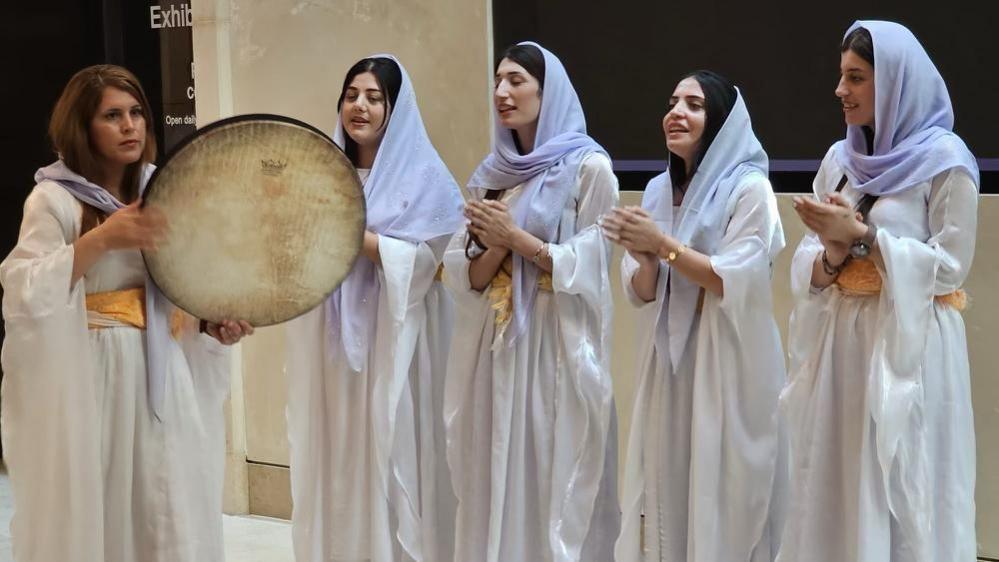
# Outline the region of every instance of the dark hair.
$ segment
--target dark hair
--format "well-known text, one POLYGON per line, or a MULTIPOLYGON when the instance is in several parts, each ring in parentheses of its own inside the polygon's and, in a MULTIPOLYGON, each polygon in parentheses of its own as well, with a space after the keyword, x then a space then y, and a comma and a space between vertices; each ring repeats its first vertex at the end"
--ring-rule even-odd
MULTIPOLYGON (((694 78, 699 84, 704 93, 705 101, 705 124, 699 147, 694 157, 694 161, 691 167, 691 177, 695 174, 703 158, 731 111, 737 98, 737 91, 729 80, 717 73, 706 70, 697 70, 681 77, 680 81, 689 78, 694 78)), ((669 160, 670 179, 674 188, 678 188, 686 183, 689 179, 685 165, 673 166, 674 162, 680 162, 686 164, 681 157, 670 151, 668 156, 669 160)))
MULTIPOLYGON (((504 59, 508 59, 520 65, 533 77, 539 82, 539 96, 543 91, 545 76, 545 62, 543 52, 534 45, 524 44, 515 44, 506 48, 495 61, 494 72, 498 71, 499 66, 504 59)), ((466 256, 470 259, 475 259, 469 254, 473 244, 485 251, 485 246, 473 235, 469 232, 465 248, 466 256)), ((496 200, 503 194, 502 190, 487 190, 482 197, 486 200, 496 200)), ((511 131, 515 145, 519 152, 523 151, 515 131, 511 131)))
POLYGON ((545 62, 543 52, 534 45, 524 44, 515 44, 506 48, 495 61, 494 72, 497 71, 500 64, 504 59, 508 59, 520 65, 532 76, 539 81, 539 89, 543 89, 545 78, 545 62))
MULTIPOLYGON (((402 73, 397 63, 391 59, 379 57, 362 59, 350 68, 345 76, 341 92, 337 102, 337 111, 340 112, 348 89, 356 76, 369 72, 373 75, 380 89, 387 99, 385 118, 379 128, 385 127, 398 98, 402 82, 402 73)), ((357 144, 345 133, 344 138, 344 151, 352 163, 357 165, 357 144)))
POLYGON ((850 50, 859 56, 873 67, 875 62, 872 36, 866 28, 858 27, 846 35, 841 46, 841 53, 850 50))
MULTIPOLYGON (((858 27, 846 35, 841 46, 841 53, 851 51, 860 57, 874 68, 875 62, 872 36, 867 28, 858 27)), ((874 132, 873 128, 864 125, 861 129, 865 138, 867 151, 868 154, 873 154, 874 132)))

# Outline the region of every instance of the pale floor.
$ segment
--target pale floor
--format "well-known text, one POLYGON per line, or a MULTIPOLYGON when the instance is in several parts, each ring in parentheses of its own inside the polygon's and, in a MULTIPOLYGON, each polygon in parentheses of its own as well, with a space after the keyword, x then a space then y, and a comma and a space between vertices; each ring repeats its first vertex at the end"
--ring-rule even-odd
MULTIPOLYGON (((293 562, 291 543, 291 528, 289 522, 276 519, 253 516, 224 516, 224 527, 226 562, 293 562)), ((7 476, 4 472, 0 472, 0 562, 12 562, 9 524, 13 509, 9 483, 7 476)))

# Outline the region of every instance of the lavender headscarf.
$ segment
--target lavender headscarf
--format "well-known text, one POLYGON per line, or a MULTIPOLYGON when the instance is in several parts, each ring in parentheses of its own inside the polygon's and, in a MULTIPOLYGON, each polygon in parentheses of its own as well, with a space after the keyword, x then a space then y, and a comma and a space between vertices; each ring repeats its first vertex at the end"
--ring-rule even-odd
MULTIPOLYGON (((766 180, 768 173, 768 157, 754 133, 749 114, 741 93, 737 91, 737 98, 728 116, 707 151, 693 176, 674 225, 672 187, 668 171, 650 180, 641 205, 650 212, 657 225, 665 232, 670 233, 682 243, 701 252, 711 255, 715 253, 728 225, 728 202, 731 195, 747 176, 755 174, 766 180)), ((668 301, 661 302, 655 342, 660 360, 670 359, 676 374, 693 327, 700 287, 683 275, 670 275, 668 301)), ((783 232, 778 230, 770 246, 771 262, 783 246, 783 232)))
MULTIPOLYGON (((367 212, 367 228, 378 234, 415 243, 423 242, 458 231, 464 220, 462 212, 463 200, 457 183, 431 143, 424 126, 411 82, 404 68, 393 55, 380 54, 368 58, 386 58, 397 64, 402 76, 400 91, 391 113, 372 168, 364 186, 367 212)), ((380 283, 375 264, 361 254, 343 284, 327 300, 327 327, 331 345, 340 339, 350 368, 359 372, 365 367, 377 309, 380 283)), ((338 114, 333 140, 343 148, 346 137, 338 114)))
POLYGON ((976 161, 960 137, 953 133, 954 115, 949 95, 944 81, 926 52, 911 31, 897 23, 881 21, 857 21, 848 30, 846 35, 860 27, 867 29, 872 36, 875 62, 875 132, 872 155, 867 155, 865 138, 860 126, 848 125, 846 138, 834 145, 835 157, 854 186, 864 193, 879 196, 900 193, 951 168, 964 168, 978 185, 978 169, 976 161))
MULTIPOLYGON (((556 234, 562 211, 577 182, 579 166, 585 157, 594 152, 607 153, 604 149, 586 134, 585 118, 578 97, 560 60, 552 53, 534 42, 522 42, 541 50, 545 63, 545 77, 542 89, 542 99, 534 148, 530 153, 522 155, 517 151, 511 130, 502 126, 496 112, 492 152, 478 165, 467 185, 479 196, 485 190, 506 190, 527 182, 511 213, 514 221, 523 229, 542 240, 552 242, 556 234)), ((523 333, 536 296, 539 269, 521 256, 514 254, 512 279, 514 300, 513 331, 508 330, 505 337, 510 345, 523 333)))
MULTIPOLYGON (((167 355, 171 340, 168 312, 171 305, 146 272, 145 293, 146 328, 145 332, 148 387, 148 396, 150 407, 156 419, 160 421, 165 392, 167 355)), ((126 206, 104 188, 90 182, 67 167, 61 159, 52 164, 37 171, 34 178, 36 182, 52 181, 63 187, 81 202, 92 206, 109 215, 126 206)), ((143 171, 140 186, 140 192, 145 190, 146 185, 154 169, 153 165, 146 165, 143 171)))

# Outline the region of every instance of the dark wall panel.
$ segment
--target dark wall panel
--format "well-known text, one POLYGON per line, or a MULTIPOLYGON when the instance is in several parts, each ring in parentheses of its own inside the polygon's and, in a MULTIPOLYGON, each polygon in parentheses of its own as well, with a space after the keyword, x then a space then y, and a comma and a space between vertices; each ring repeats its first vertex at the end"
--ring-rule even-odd
POLYGON ((710 0, 691 2, 564 0, 498 0, 493 4, 494 38, 497 53, 513 42, 533 38, 557 54, 566 65, 585 107, 590 133, 609 150, 615 160, 661 160, 665 151, 660 122, 678 77, 688 71, 706 67, 728 76, 743 90, 758 135, 773 160, 818 160, 845 131, 841 111, 833 92, 838 78, 839 44, 846 29, 855 19, 886 19, 899 21, 914 31, 946 79, 956 109, 956 128, 979 159, 999 159, 998 111, 999 73, 995 72, 999 43, 993 27, 999 13, 999 3, 961 0, 944 4, 929 0, 886 0, 850 5, 792 0, 749 2, 710 0))

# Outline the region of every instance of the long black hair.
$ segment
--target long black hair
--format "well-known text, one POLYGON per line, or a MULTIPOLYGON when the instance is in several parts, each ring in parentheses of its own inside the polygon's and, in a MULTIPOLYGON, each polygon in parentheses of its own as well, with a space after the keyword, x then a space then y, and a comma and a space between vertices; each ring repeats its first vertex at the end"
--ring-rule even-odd
MULTIPOLYGON (((337 102, 337 111, 340 112, 348 89, 356 76, 368 72, 373 75, 380 89, 387 99, 385 117, 379 128, 380 129, 386 126, 399 94, 402 82, 402 73, 397 63, 391 59, 378 57, 362 59, 350 68, 345 76, 341 92, 337 102)), ((344 134, 344 152, 356 167, 358 150, 357 145, 349 135, 344 134)))
MULTIPOLYGON (((705 122, 704 129, 698 149, 693 158, 690 177, 693 177, 711 144, 725 122, 734 105, 737 98, 737 91, 732 83, 720 74, 707 70, 698 70, 682 76, 678 82, 688 78, 694 78, 699 84, 704 94, 705 102, 705 122)), ((686 162, 678 155, 669 150, 669 166, 671 183, 674 189, 680 189, 687 184, 689 179, 686 168, 686 162)))
MULTIPOLYGON (((533 77, 539 82, 539 96, 542 95, 545 78, 545 62, 543 52, 534 45, 515 44, 508 47, 496 58, 494 66, 494 73, 498 71, 499 66, 505 58, 521 66, 533 77)), ((470 253, 473 244, 482 250, 486 249, 474 234, 468 233, 465 251, 468 259, 476 259, 470 253)), ((483 196, 483 200, 496 200, 503 194, 502 190, 487 190, 483 196)), ((523 152, 519 139, 515 131, 511 131, 517 152, 523 152)))
MULTIPOLYGON (((869 31, 866 28, 858 27, 845 36, 840 48, 841 54, 849 50, 857 55, 868 63, 874 68, 875 63, 873 39, 869 31)), ((873 154, 874 135, 874 131, 871 127, 863 126, 862 130, 864 134, 868 154, 873 154)))

